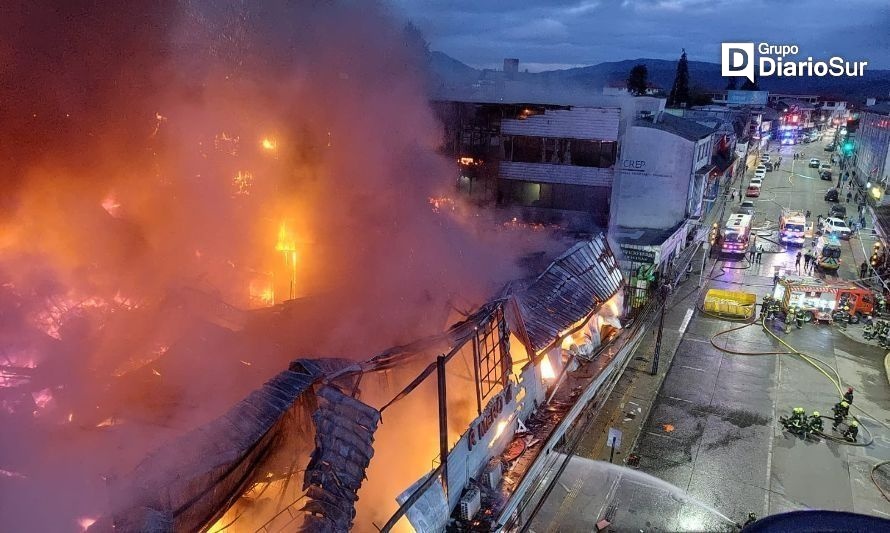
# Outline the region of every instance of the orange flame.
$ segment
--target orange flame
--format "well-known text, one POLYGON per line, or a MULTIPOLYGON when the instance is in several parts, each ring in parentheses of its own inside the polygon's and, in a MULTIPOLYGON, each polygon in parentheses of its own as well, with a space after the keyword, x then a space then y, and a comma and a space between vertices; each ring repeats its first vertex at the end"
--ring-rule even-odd
POLYGON ((542 360, 541 365, 541 373, 542 379, 546 380, 550 380, 555 379, 556 375, 553 367, 550 361, 549 356, 545 356, 542 360))

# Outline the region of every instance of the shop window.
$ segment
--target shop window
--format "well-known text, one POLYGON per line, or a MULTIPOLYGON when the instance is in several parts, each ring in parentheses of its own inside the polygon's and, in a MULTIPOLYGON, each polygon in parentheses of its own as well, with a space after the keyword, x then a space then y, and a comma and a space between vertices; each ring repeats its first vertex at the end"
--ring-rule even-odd
POLYGON ((476 340, 478 344, 478 371, 480 392, 483 406, 490 395, 498 392, 503 388, 507 374, 506 370, 510 365, 510 360, 506 335, 506 327, 502 308, 498 307, 494 313, 491 320, 478 330, 476 334, 476 340))

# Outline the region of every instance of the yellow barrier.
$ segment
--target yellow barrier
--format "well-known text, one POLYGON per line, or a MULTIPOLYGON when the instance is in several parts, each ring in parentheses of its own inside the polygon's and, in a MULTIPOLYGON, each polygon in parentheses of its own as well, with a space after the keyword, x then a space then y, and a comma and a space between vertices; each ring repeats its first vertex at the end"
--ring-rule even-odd
POLYGON ((756 295, 751 293, 732 291, 717 289, 710 289, 706 294, 703 307, 705 311, 715 314, 720 315, 747 319, 753 316, 756 302, 756 295))

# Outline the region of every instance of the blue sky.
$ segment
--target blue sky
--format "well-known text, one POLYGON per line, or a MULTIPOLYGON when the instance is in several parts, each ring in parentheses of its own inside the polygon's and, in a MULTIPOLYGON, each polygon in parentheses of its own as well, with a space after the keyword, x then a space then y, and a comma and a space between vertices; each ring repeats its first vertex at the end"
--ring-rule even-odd
POLYGON ((690 59, 719 63, 720 42, 726 41, 745 42, 749 41, 799 45, 802 56, 810 55, 817 59, 841 56, 850 61, 869 60, 869 68, 890 68, 890 0, 548 0, 390 0, 393 5, 420 28, 434 50, 440 50, 474 67, 500 67, 504 57, 519 57, 521 67, 534 71, 579 66, 614 60, 648 58, 676 59, 682 48, 686 48, 690 59))

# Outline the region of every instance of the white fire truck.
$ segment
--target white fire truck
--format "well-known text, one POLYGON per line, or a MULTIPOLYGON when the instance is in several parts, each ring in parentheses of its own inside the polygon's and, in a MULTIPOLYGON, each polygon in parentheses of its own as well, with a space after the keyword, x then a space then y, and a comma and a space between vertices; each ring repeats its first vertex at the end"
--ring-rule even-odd
POLYGON ((781 242, 791 244, 801 245, 805 242, 806 224, 806 219, 803 213, 784 208, 779 223, 779 234, 781 242))

